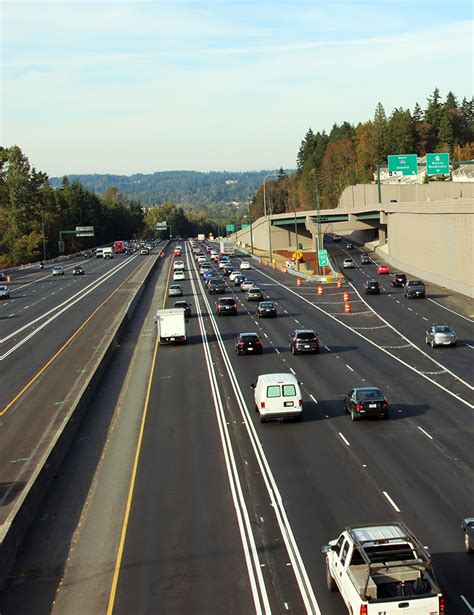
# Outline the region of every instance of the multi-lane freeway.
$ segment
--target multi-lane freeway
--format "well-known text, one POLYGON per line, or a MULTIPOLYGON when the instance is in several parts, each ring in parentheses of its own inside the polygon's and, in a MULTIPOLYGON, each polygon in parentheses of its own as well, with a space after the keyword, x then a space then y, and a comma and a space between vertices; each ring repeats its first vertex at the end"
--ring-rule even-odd
MULTIPOLYGON (((184 298, 192 303, 193 316, 188 321, 188 345, 157 346, 153 320, 157 308, 173 306, 175 298, 167 298, 173 259, 170 252, 155 272, 85 418, 69 454, 18 557, 8 587, 0 594, 1 613, 319 613, 341 615, 347 611, 339 594, 326 591, 322 546, 349 524, 403 520, 430 549, 449 613, 473 613, 474 558, 463 551, 461 519, 474 513, 472 322, 466 315, 446 310, 433 295, 424 300, 409 300, 383 280, 381 296, 363 296, 363 281, 376 275, 373 264, 352 269, 343 288, 328 287, 317 296, 315 286, 252 261, 252 270, 245 273, 279 306, 277 319, 256 319, 255 307, 226 277, 227 293, 238 298, 238 316, 216 317, 214 295, 209 296, 187 243, 184 298), (254 407, 252 384, 260 373, 293 372, 301 383, 304 399, 303 420, 299 423, 276 422, 261 424, 254 407), (343 409, 344 394, 356 385, 378 385, 390 403, 390 419, 353 422, 343 409), (317 330, 322 351, 317 355, 293 356, 288 348, 288 334, 297 327, 317 330), (459 337, 458 348, 433 349, 425 345, 424 334, 428 324, 449 321, 459 337), (243 331, 257 331, 265 344, 262 356, 236 356, 235 337, 243 331), (346 314, 341 293, 349 291, 351 312, 346 314)), ((39 366, 61 342, 48 342, 58 329, 65 340, 84 320, 78 304, 43 329, 29 351, 39 366)), ((76 291, 86 292, 87 276, 76 290, 70 281, 45 278, 36 287, 58 314, 62 302, 72 303, 76 291), (50 298, 53 287, 60 290, 57 300, 50 298)), ((34 368, 17 380, 11 375, 2 402, 5 407, 15 390, 32 376, 34 368)), ((11 337, 4 354, 34 330, 36 313, 30 312, 30 328, 11 337)), ((88 314, 105 298, 95 286, 86 305, 88 314)), ((114 260, 114 268, 123 263, 122 281, 135 265, 132 258, 114 260)), ((332 255, 339 265, 348 254, 344 245, 333 246, 332 255)), ((111 263, 97 262, 96 279, 106 278, 111 263)), ((19 328, 12 316, 2 340, 19 328)), ((24 369, 28 354, 15 364, 24 369)), ((233 257, 236 268, 246 256, 233 257)))

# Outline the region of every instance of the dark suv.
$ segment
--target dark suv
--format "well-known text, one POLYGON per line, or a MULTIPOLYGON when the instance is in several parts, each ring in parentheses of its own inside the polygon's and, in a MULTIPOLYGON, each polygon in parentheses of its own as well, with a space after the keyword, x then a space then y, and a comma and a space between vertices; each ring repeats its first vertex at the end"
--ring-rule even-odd
POLYGON ((225 284, 222 280, 214 279, 210 279, 208 285, 208 290, 209 294, 218 293, 225 293, 225 284))
POLYGON ((231 297, 220 297, 216 304, 217 314, 219 316, 223 315, 221 314, 237 315, 237 303, 235 299, 231 297))
POLYGON ((394 273, 392 277, 390 283, 392 287, 402 287, 405 285, 407 278, 406 280, 406 275, 403 273, 394 273))
POLYGON ((316 333, 312 330, 296 329, 298 330, 293 331, 289 337, 289 350, 295 355, 299 353, 309 352, 312 353, 319 353, 319 341, 316 333))
POLYGON ((380 287, 379 283, 375 280, 367 280, 364 284, 364 294, 380 294, 380 287))

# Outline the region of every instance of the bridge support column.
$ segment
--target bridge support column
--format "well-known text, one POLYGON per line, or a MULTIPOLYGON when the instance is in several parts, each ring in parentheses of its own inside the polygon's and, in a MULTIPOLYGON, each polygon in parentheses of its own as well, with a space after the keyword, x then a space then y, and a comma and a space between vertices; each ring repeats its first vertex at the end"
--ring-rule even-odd
POLYGON ((386 244, 387 242, 387 233, 386 228, 379 228, 378 230, 379 246, 382 246, 386 244))

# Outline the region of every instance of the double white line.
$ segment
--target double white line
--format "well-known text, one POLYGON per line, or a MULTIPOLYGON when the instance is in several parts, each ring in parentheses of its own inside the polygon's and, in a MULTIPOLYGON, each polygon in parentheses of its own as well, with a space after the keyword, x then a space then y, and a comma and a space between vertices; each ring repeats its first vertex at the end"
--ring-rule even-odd
MULTIPOLYGON (((193 267, 199 282, 202 298, 207 308, 208 313, 241 414, 273 508, 307 612, 317 615, 321 613, 300 554, 277 486, 248 410, 210 305, 194 263, 193 267)), ((271 610, 252 531, 246 504, 243 495, 224 412, 201 312, 197 311, 215 406, 226 462, 227 469, 236 511, 256 609, 257 613, 270 613, 271 610)), ((191 277, 191 284, 197 300, 198 298, 194 279, 191 277)))

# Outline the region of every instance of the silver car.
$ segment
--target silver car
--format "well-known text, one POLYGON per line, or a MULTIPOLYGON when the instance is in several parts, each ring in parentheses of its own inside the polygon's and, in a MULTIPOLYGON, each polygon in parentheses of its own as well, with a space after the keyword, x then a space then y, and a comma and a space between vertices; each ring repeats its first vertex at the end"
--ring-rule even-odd
POLYGON ((59 265, 58 266, 54 266, 52 270, 52 275, 55 276, 64 275, 65 271, 63 266, 59 265))
POLYGON ((343 268, 354 268, 355 266, 354 262, 352 258, 345 258, 343 262, 343 268))
POLYGON ((183 291, 181 286, 177 284, 173 284, 169 286, 168 296, 170 297, 175 296, 181 296, 183 295, 183 291))
POLYGON ((0 285, 0 299, 9 299, 10 297, 10 291, 7 285, 0 285))
POLYGON ((425 338, 426 344, 430 344, 433 349, 436 346, 456 346, 457 341, 457 337, 453 329, 449 325, 443 324, 445 325, 433 325, 430 329, 426 331, 426 336, 425 338))

